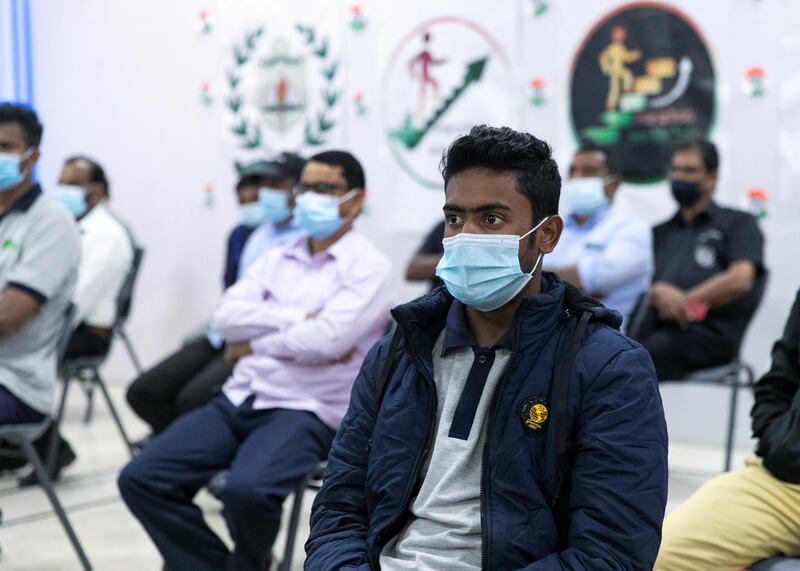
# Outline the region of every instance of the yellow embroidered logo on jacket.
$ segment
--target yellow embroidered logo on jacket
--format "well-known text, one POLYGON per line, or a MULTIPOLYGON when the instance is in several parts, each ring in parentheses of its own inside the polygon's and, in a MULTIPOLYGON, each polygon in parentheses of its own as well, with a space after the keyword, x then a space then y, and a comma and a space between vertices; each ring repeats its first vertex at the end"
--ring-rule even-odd
POLYGON ((532 430, 541 430, 549 415, 548 407, 541 403, 536 403, 530 407, 528 419, 525 422, 525 426, 532 430))

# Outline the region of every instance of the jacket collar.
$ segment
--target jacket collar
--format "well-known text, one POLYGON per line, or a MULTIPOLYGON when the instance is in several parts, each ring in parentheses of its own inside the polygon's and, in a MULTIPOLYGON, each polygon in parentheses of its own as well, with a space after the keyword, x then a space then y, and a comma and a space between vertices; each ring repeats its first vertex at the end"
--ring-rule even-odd
MULTIPOLYGON (((444 328, 453 299, 443 286, 422 297, 393 309, 392 315, 403 332, 410 353, 417 358, 433 379, 432 354, 434 344, 444 328)), ((510 347, 513 352, 523 350, 542 339, 543 334, 549 334, 562 318, 568 315, 563 304, 566 290, 565 283, 555 274, 544 272, 542 276, 542 291, 526 299, 519 308, 512 324, 510 332, 510 347)))

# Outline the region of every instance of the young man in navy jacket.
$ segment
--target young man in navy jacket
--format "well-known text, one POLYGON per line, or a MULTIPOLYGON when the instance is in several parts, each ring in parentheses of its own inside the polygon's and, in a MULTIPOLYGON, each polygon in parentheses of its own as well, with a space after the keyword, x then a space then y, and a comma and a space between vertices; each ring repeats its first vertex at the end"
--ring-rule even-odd
POLYGON ((444 255, 436 270, 446 287, 392 310, 398 329, 373 347, 355 381, 350 406, 331 449, 326 479, 313 508, 306 570, 517 570, 650 570, 657 555, 667 494, 667 432, 652 360, 641 347, 618 332, 622 317, 579 293, 555 275, 541 272, 541 258, 555 249, 564 225, 557 213, 561 180, 548 144, 529 134, 479 125, 453 143, 441 161, 446 195, 444 255))

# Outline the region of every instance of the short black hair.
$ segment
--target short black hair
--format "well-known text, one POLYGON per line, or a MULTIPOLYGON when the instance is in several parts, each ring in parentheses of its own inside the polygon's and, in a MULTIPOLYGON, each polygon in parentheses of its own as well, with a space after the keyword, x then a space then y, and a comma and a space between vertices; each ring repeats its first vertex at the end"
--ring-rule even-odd
POLYGON ((261 186, 263 177, 259 175, 255 174, 245 174, 240 178, 235 187, 238 193, 243 187, 248 186, 261 186))
POLYGON ((575 153, 575 156, 584 153, 603 153, 605 164, 609 174, 616 177, 620 177, 622 173, 622 165, 618 153, 614 147, 608 147, 602 146, 592 143, 586 143, 581 145, 575 153))
POLYGON ((84 162, 88 164, 89 168, 89 182, 102 184, 107 197, 110 197, 110 185, 104 169, 96 160, 84 155, 75 155, 65 159, 65 164, 73 164, 77 162, 84 162))
POLYGON ((717 174, 719 167, 719 155, 716 145, 707 139, 695 139, 679 143, 673 150, 673 156, 678 153, 694 151, 698 152, 700 156, 706 171, 713 174, 717 174))
POLYGON ((349 189, 360 188, 365 188, 366 184, 365 179, 365 175, 361 163, 350 152, 339 150, 331 150, 319 153, 309 158, 307 162, 316 162, 323 163, 328 165, 341 167, 343 171, 343 176, 347 182, 349 189))
POLYGON ((531 204, 534 222, 546 216, 557 214, 561 187, 561 179, 556 161, 552 157, 551 148, 546 142, 529 133, 516 131, 508 127, 495 128, 483 124, 472 128, 469 133, 456 139, 444 153, 440 165, 445 187, 452 177, 465 170, 476 167, 489 169, 499 173, 514 173, 517 181, 517 190, 528 198, 531 204))
POLYGON ((39 147, 42 137, 43 131, 43 127, 33 109, 25 105, 6 102, 0 104, 0 124, 15 123, 19 124, 22 128, 25 136, 25 140, 28 147, 39 147))

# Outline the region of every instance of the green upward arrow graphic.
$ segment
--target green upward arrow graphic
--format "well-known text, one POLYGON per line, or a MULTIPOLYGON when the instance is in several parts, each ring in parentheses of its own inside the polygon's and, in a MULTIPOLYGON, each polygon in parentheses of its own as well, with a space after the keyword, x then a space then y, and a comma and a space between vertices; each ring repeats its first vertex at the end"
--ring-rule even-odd
POLYGON ((462 81, 439 106, 420 128, 414 128, 411 124, 410 116, 406 117, 405 123, 402 127, 390 132, 391 136, 399 141, 409 149, 414 149, 429 131, 469 87, 481 79, 489 57, 485 57, 468 64, 462 81))

